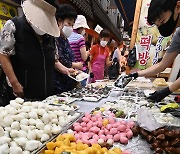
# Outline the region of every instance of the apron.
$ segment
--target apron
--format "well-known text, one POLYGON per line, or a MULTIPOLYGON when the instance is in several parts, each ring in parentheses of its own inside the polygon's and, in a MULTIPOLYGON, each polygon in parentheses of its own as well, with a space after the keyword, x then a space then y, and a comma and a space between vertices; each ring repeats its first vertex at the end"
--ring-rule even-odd
POLYGON ((97 80, 103 80, 104 78, 104 72, 105 66, 106 54, 105 53, 103 54, 100 53, 100 46, 99 49, 98 55, 94 62, 92 64, 92 72, 94 73, 94 77, 92 81, 93 82, 95 82, 97 80))

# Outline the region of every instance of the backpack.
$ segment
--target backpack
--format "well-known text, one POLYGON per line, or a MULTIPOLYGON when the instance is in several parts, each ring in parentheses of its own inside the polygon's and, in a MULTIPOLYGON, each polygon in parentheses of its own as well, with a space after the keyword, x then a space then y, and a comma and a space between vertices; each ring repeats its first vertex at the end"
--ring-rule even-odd
POLYGON ((119 75, 119 68, 120 70, 119 62, 117 58, 114 58, 113 61, 112 65, 109 67, 109 71, 108 75, 109 73, 109 77, 110 81, 112 79, 117 79, 119 75))

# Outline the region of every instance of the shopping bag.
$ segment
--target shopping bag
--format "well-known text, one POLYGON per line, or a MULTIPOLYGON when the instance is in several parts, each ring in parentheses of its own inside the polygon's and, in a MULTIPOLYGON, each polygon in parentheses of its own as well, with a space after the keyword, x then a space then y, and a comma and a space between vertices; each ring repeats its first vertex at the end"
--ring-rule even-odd
POLYGON ((119 63, 117 58, 114 58, 113 61, 112 65, 109 67, 109 71, 108 75, 109 73, 109 78, 110 80, 115 79, 117 79, 119 76, 119 67, 120 69, 119 63))

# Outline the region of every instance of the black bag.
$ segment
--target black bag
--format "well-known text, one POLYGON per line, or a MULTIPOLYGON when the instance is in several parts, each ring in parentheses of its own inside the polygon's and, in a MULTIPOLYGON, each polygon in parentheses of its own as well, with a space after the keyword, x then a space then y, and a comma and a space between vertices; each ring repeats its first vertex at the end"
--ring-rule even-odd
POLYGON ((109 67, 109 77, 110 81, 112 79, 117 79, 119 75, 119 68, 120 70, 119 62, 117 58, 114 58, 113 61, 112 65, 109 67))
POLYGON ((136 59, 136 48, 135 47, 131 50, 130 50, 128 55, 127 62, 128 66, 133 67, 135 66, 137 60, 136 59))
POLYGON ((1 67, 0 68, 0 73, 1 71, 0 76, 0 106, 5 106, 9 104, 10 100, 15 99, 15 96, 13 95, 13 91, 11 87, 9 87, 6 80, 6 76, 1 67))

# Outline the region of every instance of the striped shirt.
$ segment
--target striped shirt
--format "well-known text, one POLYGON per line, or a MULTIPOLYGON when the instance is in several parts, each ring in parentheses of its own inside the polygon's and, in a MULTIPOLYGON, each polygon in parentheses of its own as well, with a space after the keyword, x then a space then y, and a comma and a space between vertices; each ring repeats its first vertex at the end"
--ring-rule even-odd
POLYGON ((83 58, 82 60, 80 49, 83 47, 85 47, 85 41, 84 37, 80 34, 79 34, 75 31, 73 31, 73 32, 69 38, 68 38, 72 51, 73 49, 74 55, 74 61, 77 62, 83 62, 84 64, 83 58))

